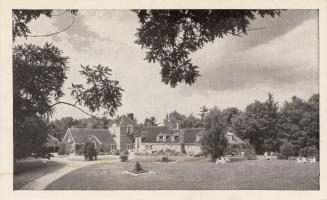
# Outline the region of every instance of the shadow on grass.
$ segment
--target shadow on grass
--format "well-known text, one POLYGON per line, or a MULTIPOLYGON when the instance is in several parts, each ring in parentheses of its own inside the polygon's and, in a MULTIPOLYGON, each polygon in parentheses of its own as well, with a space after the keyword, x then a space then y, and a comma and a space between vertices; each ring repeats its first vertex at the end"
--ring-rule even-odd
POLYGON ((60 163, 53 161, 45 161, 32 159, 30 160, 21 160, 14 163, 14 169, 13 186, 14 190, 16 190, 20 188, 26 184, 32 181, 45 175, 60 169, 64 167, 64 165, 60 163))

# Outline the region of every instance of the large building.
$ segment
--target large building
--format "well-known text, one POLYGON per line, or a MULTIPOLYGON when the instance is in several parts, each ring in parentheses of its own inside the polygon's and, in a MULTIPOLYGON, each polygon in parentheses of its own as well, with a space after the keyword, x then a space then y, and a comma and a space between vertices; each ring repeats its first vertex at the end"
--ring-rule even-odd
MULTIPOLYGON (((136 152, 146 152, 150 153, 158 151, 174 150, 177 152, 185 152, 188 154, 196 154, 201 152, 200 138, 205 134, 205 129, 201 128, 177 129, 172 129, 168 126, 140 126, 133 120, 133 115, 129 114, 128 116, 124 115, 117 120, 107 129, 71 128, 68 129, 62 141, 66 144, 66 154, 79 154, 83 153, 83 148, 85 143, 90 142, 94 143, 98 152, 106 152, 116 150, 126 150, 136 152)), ((244 142, 232 132, 228 132, 226 136, 229 144, 238 145, 244 144, 244 142)))

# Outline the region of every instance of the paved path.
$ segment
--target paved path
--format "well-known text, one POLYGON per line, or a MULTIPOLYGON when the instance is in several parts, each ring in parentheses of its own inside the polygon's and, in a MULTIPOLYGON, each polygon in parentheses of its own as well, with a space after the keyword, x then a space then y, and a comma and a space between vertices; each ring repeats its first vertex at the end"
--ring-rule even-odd
POLYGON ((75 161, 71 161, 72 157, 66 157, 58 158, 60 157, 56 157, 51 160, 56 161, 61 163, 65 165, 66 166, 56 171, 46 175, 34 180, 23 186, 20 190, 44 190, 49 184, 72 171, 83 167, 95 164, 106 162, 114 162, 119 161, 118 158, 107 160, 87 161, 82 160, 84 159, 78 159, 75 161))

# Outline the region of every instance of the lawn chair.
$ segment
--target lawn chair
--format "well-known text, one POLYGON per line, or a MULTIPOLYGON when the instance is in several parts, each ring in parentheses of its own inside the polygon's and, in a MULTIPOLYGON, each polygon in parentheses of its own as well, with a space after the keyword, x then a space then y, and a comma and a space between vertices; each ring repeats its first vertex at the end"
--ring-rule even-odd
POLYGON ((316 163, 316 158, 315 157, 311 159, 309 159, 310 164, 311 163, 316 163))
POLYGON ((298 157, 297 160, 298 163, 303 163, 303 160, 298 157))
POLYGON ((216 163, 217 164, 225 164, 226 162, 224 158, 222 157, 221 159, 217 158, 216 163))
POLYGON ((229 157, 225 157, 226 162, 230 162, 230 158, 229 157))
POLYGON ((302 158, 303 162, 303 163, 307 163, 309 161, 305 158, 302 158))
POLYGON ((268 157, 268 152, 265 152, 264 155, 264 159, 266 160, 270 159, 268 157))

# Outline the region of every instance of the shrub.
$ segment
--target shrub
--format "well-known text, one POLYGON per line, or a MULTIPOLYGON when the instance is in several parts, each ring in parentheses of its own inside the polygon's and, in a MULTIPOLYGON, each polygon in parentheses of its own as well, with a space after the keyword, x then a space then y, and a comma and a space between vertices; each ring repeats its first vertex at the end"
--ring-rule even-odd
POLYGON ((142 171, 143 171, 143 170, 139 162, 137 161, 135 165, 135 169, 134 167, 135 171, 139 172, 142 171))
POLYGON ((300 149, 299 151, 299 155, 302 157, 317 157, 315 158, 319 159, 319 150, 314 146, 308 146, 310 147, 305 147, 300 149))
POLYGON ((128 159, 128 155, 122 154, 120 155, 120 159, 122 162, 126 162, 128 159))
POLYGON ((126 162, 128 159, 129 152, 126 150, 124 151, 120 154, 120 159, 122 162, 126 162))
POLYGON ((278 159, 287 159, 291 156, 293 156, 297 153, 296 152, 295 146, 290 143, 285 143, 280 147, 280 151, 281 155, 279 155, 280 158, 278 158, 278 155, 277 156, 278 159))
POLYGON ((85 144, 84 149, 84 154, 85 160, 93 160, 93 159, 97 160, 97 154, 94 144, 88 142, 88 143, 85 144))
POLYGON ((169 158, 167 156, 163 156, 165 157, 162 157, 161 161, 164 162, 168 162, 169 160, 169 158))
POLYGON ((135 174, 146 173, 149 171, 143 169, 141 166, 141 164, 137 161, 133 170, 129 171, 135 174))

